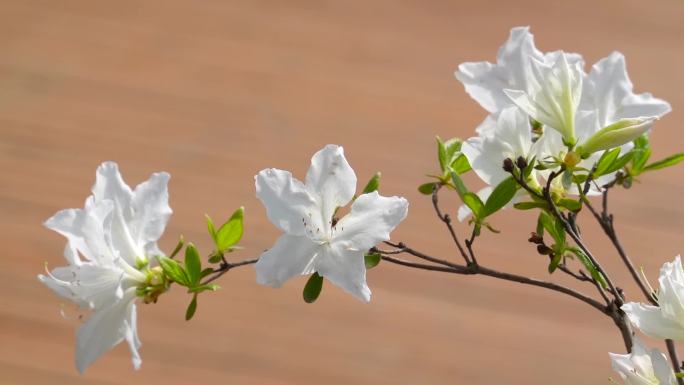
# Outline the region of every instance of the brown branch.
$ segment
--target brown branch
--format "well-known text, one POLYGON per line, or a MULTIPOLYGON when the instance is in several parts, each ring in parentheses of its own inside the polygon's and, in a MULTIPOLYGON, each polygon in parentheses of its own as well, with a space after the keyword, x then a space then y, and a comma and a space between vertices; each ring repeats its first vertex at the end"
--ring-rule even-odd
POLYGON ((258 261, 258 257, 257 259, 246 260, 234 263, 222 262, 218 268, 211 272, 212 276, 208 278, 208 279, 201 283, 201 285, 206 285, 214 281, 232 269, 237 267, 249 265, 254 264, 258 261))

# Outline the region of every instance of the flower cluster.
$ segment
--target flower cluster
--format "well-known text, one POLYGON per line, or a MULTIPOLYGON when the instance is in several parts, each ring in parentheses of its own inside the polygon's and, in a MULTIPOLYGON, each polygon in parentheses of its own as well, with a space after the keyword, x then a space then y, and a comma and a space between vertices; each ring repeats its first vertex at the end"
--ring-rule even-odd
MULTIPOLYGON (((590 170, 605 151, 620 147, 624 153, 632 147, 632 142, 650 129, 654 121, 670 111, 670 104, 647 93, 635 94, 627 73, 624 55, 615 52, 597 62, 587 74, 584 70, 584 61, 581 55, 559 51, 543 53, 536 48, 528 27, 512 28, 509 38, 499 50, 496 63, 484 62, 471 62, 460 64, 455 77, 464 84, 466 90, 489 114, 477 129, 477 136, 463 142, 461 150, 478 176, 490 186, 494 186, 507 178, 510 174, 501 168, 504 160, 522 158, 536 165, 526 181, 533 187, 543 183, 550 173, 561 169, 581 171, 590 170)), ((568 177, 553 184, 554 191, 560 195, 577 192, 569 172, 568 177)), ((615 171, 601 175, 592 175, 600 182, 613 179, 615 171)), ((477 194, 484 200, 491 191, 491 187, 477 194)))

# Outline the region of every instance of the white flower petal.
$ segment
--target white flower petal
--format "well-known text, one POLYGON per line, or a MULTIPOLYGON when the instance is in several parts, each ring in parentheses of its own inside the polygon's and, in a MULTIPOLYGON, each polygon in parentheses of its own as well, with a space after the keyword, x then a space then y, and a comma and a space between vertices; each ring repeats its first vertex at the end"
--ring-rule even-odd
POLYGON ((157 241, 162 235, 173 210, 169 206, 168 182, 170 178, 168 173, 163 172, 153 174, 150 179, 138 185, 134 191, 134 195, 131 204, 133 210, 133 214, 128 222, 133 237, 136 244, 142 246, 146 256, 154 256, 162 254, 157 245, 157 241))
POLYGON ((305 181, 306 187, 311 194, 317 196, 318 204, 321 211, 321 217, 324 223, 332 219, 333 214, 338 207, 342 207, 348 204, 355 194, 357 179, 355 174, 345 158, 343 148, 336 145, 328 145, 313 156, 311 160, 311 165, 307 173, 305 181))
POLYGON ((95 201, 110 200, 114 201, 119 207, 130 207, 130 202, 133 196, 133 193, 129 186, 124 182, 118 168, 118 165, 114 162, 103 162, 98 168, 96 172, 96 181, 92 189, 92 191, 95 201))
POLYGON ((331 244, 330 246, 321 248, 321 252, 315 261, 315 268, 318 273, 346 291, 366 303, 370 301, 371 292, 366 283, 366 271, 363 251, 345 249, 342 244, 331 244))
POLYGON ((267 215, 271 222, 285 232, 292 235, 304 235, 306 231, 305 222, 313 222, 312 226, 319 227, 323 225, 319 210, 316 206, 316 201, 301 182, 293 178, 291 172, 275 169, 265 169, 255 176, 256 194, 258 199, 262 202, 266 209, 267 215))
POLYGON ((619 354, 609 353, 613 369, 616 371, 627 385, 674 385, 675 377, 664 354, 657 349, 648 350, 639 339, 635 337, 632 351, 628 354, 619 354))
POLYGON ((628 76, 624 56, 618 52, 614 52, 593 65, 592 69, 587 78, 582 101, 583 108, 597 110, 600 126, 604 127, 625 118, 634 118, 646 116, 661 117, 672 110, 666 101, 655 98, 650 93, 638 94, 633 94, 633 85, 628 76))
POLYGON ((84 325, 80 327, 77 333, 76 366, 79 372, 83 373, 87 367, 103 354, 119 343, 125 338, 128 325, 127 322, 130 312, 129 307, 134 306, 135 294, 135 288, 131 288, 126 291, 122 299, 113 303, 109 306, 93 313, 84 325))
POLYGON ((664 317, 659 307, 630 302, 620 307, 627 315, 631 323, 645 334, 654 338, 684 340, 684 328, 680 324, 673 320, 664 317))
POLYGON ((128 309, 125 325, 124 337, 129 347, 131 353, 133 366, 137 371, 140 367, 142 362, 139 352, 139 348, 143 345, 139 339, 137 331, 137 306, 133 303, 128 309))
POLYGON ((494 127, 488 128, 486 133, 476 137, 470 138, 463 143, 461 150, 478 176, 486 183, 490 185, 496 185, 511 175, 502 169, 503 161, 507 158, 514 160, 521 156, 528 159, 535 155, 531 152, 535 145, 532 140, 531 128, 528 117, 518 108, 511 106, 501 111, 494 127))
POLYGON ((263 253, 255 265, 257 278, 257 283, 274 287, 279 287, 288 280, 296 276, 310 274, 314 272, 313 261, 317 256, 318 249, 320 246, 314 243, 306 236, 295 236, 284 234, 276 242, 273 247, 263 253))
POLYGON ((485 62, 472 62, 460 64, 455 76, 464 85, 467 93, 484 108, 491 113, 495 113, 512 104, 502 91, 507 88, 527 90, 528 84, 530 60, 534 59, 543 60, 543 55, 535 48, 533 36, 529 31, 529 27, 516 27, 511 29, 509 39, 499 48, 496 64, 485 62))
POLYGON ((86 209, 68 209, 60 211, 50 218, 44 224, 46 227, 59 233, 66 237, 73 248, 77 250, 87 259, 103 266, 112 265, 115 258, 105 236, 111 229, 111 213, 114 208, 112 201, 104 201, 96 203, 91 199, 89 199, 86 209))
POLYGON ((103 267, 90 263, 85 263, 78 266, 73 266, 59 267, 55 269, 47 275, 38 275, 39 280, 61 297, 72 301, 82 307, 99 309, 121 298, 122 293, 121 286, 125 277, 123 271, 107 267, 103 267))
POLYGON ((351 212, 340 220, 333 230, 333 242, 343 243, 345 248, 358 251, 365 252, 379 243, 390 239, 390 232, 406 217, 408 210, 408 200, 398 197, 384 197, 379 195, 377 191, 359 196, 351 206, 351 212))

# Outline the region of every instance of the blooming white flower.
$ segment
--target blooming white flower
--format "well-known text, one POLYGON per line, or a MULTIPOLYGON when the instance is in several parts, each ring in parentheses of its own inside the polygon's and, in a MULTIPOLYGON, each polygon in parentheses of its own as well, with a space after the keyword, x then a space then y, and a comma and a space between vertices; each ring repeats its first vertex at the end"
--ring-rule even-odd
POLYGON ((535 120, 560 132, 565 143, 572 145, 576 143, 575 130, 575 117, 582 93, 582 82, 584 74, 582 69, 581 62, 576 62, 571 65, 565 53, 561 52, 555 62, 547 64, 538 60, 531 60, 531 70, 528 82, 528 90, 512 89, 505 89, 504 93, 517 105, 535 120))
POLYGON ((623 355, 619 354, 609 353, 613 368, 623 380, 626 385, 675 385, 676 379, 665 355, 657 349, 648 350, 639 339, 635 338, 631 353, 623 355))
MULTIPOLYGON (((455 74, 458 80, 463 83, 468 94, 490 113, 496 115, 505 108, 513 104, 509 97, 504 93, 505 89, 521 90, 525 92, 532 92, 536 86, 533 82, 532 62, 536 61, 545 64, 551 64, 556 63, 561 51, 542 53, 535 47, 533 35, 529 31, 529 27, 516 27, 511 29, 509 39, 498 49, 497 63, 483 62, 468 62, 460 64, 455 74)), ((583 67, 583 58, 579 54, 566 53, 564 55, 569 65, 574 66, 578 64, 583 67)))
POLYGON ((141 361, 138 350, 141 345, 137 335, 135 303, 138 287, 149 283, 152 278, 150 271, 144 272, 139 269, 147 265, 148 257, 162 255, 156 243, 162 234, 172 211, 168 205, 167 185, 169 178, 168 173, 156 173, 132 190, 123 180, 115 163, 107 162, 99 166, 92 194, 86 201, 84 209, 68 209, 60 211, 45 222, 45 226, 65 236, 69 240, 64 251, 68 265, 54 269, 46 275, 38 275, 39 280, 59 295, 92 312, 90 316, 77 332, 76 367, 81 373, 105 352, 124 340, 129 344, 134 368, 139 368, 141 361))
POLYGON ((366 283, 366 271, 363 254, 378 243, 389 239, 389 233, 407 216, 408 202, 402 197, 382 197, 376 192, 364 194, 355 199, 348 214, 338 221, 334 216, 337 209, 346 205, 353 199, 356 187, 357 178, 344 156, 343 148, 335 145, 328 145, 314 155, 304 183, 294 178, 290 172, 276 169, 264 169, 255 176, 256 194, 263 204, 272 223, 285 232, 276 242, 272 248, 262 254, 256 264, 257 283, 278 287, 290 278, 300 275, 318 273, 351 294, 366 302, 370 301, 371 292, 366 283))
MULTIPOLYGON (((473 170, 488 185, 476 193, 485 202, 495 186, 511 175, 502 168, 505 159, 510 159, 514 161, 519 157, 529 160, 545 153, 547 147, 545 137, 539 140, 534 140, 532 130, 529 119, 525 113, 515 106, 510 106, 503 109, 496 120, 488 119, 482 125, 478 136, 470 138, 463 142, 461 150, 468 160, 473 170)), ((471 211, 465 204, 458 209, 458 220, 462 221, 471 215, 471 211)), ((536 183, 537 171, 533 170, 531 176, 531 184, 536 183)), ((520 196, 525 194, 524 190, 520 190, 520 196)))
POLYGON ((659 281, 660 289, 657 296, 659 306, 655 306, 632 302, 624 304, 621 308, 627 315, 632 324, 647 335, 655 338, 664 339, 684 340, 684 272, 680 256, 677 256, 673 262, 668 262, 663 265, 660 271, 659 281))
POLYGON ((544 140, 534 140, 532 130, 529 119, 525 113, 515 106, 510 106, 503 110, 496 121, 485 122, 484 130, 478 136, 470 138, 463 142, 461 150, 468 160, 474 172, 486 183, 491 186, 495 186, 511 175, 503 170, 502 166, 505 159, 511 159, 515 161, 519 156, 529 160, 540 155, 546 150, 544 140))

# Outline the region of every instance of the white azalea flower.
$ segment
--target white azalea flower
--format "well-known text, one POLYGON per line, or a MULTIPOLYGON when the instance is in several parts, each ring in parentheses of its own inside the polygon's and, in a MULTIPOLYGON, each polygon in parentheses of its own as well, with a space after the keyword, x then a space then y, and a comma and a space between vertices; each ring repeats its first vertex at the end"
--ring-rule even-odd
POLYGON ((535 120, 560 132, 565 142, 570 145, 574 145, 576 141, 575 130, 575 115, 581 99, 582 90, 583 70, 580 62, 570 64, 565 54, 561 51, 555 62, 549 64, 536 60, 531 60, 531 75, 528 81, 528 90, 512 89, 505 89, 504 93, 517 105, 535 120))
POLYGON ((657 349, 648 350, 639 339, 635 338, 631 353, 623 355, 619 354, 609 353, 613 368, 623 380, 626 385, 675 385, 676 379, 665 355, 657 349))
POLYGON ((660 289, 657 296, 659 306, 655 306, 632 302, 624 304, 621 308, 627 315, 633 325, 650 337, 664 339, 684 340, 684 273, 680 256, 677 256, 673 262, 666 263, 661 267, 659 279, 660 289))
MULTIPOLYGON (((502 110, 497 120, 489 119, 484 122, 478 136, 467 139, 462 145, 461 150, 468 160, 473 170, 488 186, 480 190, 477 194, 483 202, 489 197, 494 187, 511 175, 503 169, 503 163, 505 159, 510 159, 515 162, 518 157, 522 157, 528 160, 540 155, 544 155, 548 149, 544 135, 541 140, 533 140, 533 134, 529 119, 525 113, 515 106, 510 106, 502 110)), ((457 217, 460 222, 472 215, 471 211, 465 204, 459 208, 457 217)), ((533 169, 530 183, 535 184, 538 172, 533 169)), ((526 195, 525 190, 519 190, 518 196, 526 195)), ((515 203, 518 199, 514 198, 510 204, 515 203)))
POLYGON ((45 222, 45 226, 63 235, 68 239, 65 255, 68 265, 56 268, 47 275, 39 275, 39 280, 59 295, 92 312, 88 320, 77 331, 76 366, 81 373, 105 352, 124 340, 129 344, 134 368, 139 368, 141 361, 138 351, 141 344, 137 335, 135 302, 139 287, 149 284, 154 277, 151 270, 141 271, 151 256, 162 255, 156 243, 162 234, 172 212, 168 204, 167 184, 170 176, 166 173, 157 173, 133 190, 124 182, 115 163, 107 162, 99 166, 95 184, 84 208, 62 210, 45 222))
MULTIPOLYGON (((460 64, 455 74, 456 78, 464 85, 466 92, 484 108, 493 115, 493 120, 505 108, 514 104, 504 92, 505 88, 527 92, 535 91, 534 76, 532 69, 532 62, 535 61, 546 64, 556 63, 561 51, 542 53, 535 47, 533 35, 529 31, 529 27, 516 27, 511 29, 508 40, 499 48, 496 63, 484 62, 468 62, 460 64)), ((571 66, 577 65, 581 68, 584 64, 581 55, 570 53, 564 53, 565 58, 571 66)), ((485 128, 481 126, 477 132, 485 128)))
POLYGON ((654 97, 649 93, 633 94, 633 85, 628 76, 624 56, 618 52, 614 52, 593 65, 591 70, 585 79, 580 109, 587 110, 596 110, 599 127, 603 128, 622 119, 645 117, 656 117, 660 118, 671 111, 671 106, 665 101, 654 97))
POLYGON ((255 176, 256 194, 263 204, 272 223, 285 232, 268 251, 263 253, 256 264, 257 283, 278 287, 290 278, 300 275, 318 273, 351 294, 366 302, 370 301, 371 292, 366 283, 366 271, 363 254, 378 243, 389 239, 389 233, 407 216, 408 202, 402 197, 382 197, 376 192, 361 195, 352 204, 350 213, 337 221, 335 214, 337 209, 346 205, 353 199, 357 180, 356 176, 344 156, 342 146, 328 145, 314 155, 304 183, 292 177, 291 172, 275 169, 265 169, 255 176))
POLYGON ((502 169, 505 158, 515 161, 519 156, 529 160, 547 152, 545 140, 534 140, 530 122, 526 114, 514 105, 503 110, 496 121, 487 122, 485 128, 480 135, 467 139, 462 145, 461 150, 468 160, 474 172, 486 183, 491 186, 495 186, 511 175, 502 169))

